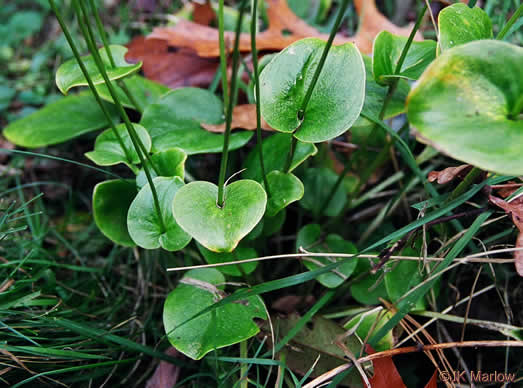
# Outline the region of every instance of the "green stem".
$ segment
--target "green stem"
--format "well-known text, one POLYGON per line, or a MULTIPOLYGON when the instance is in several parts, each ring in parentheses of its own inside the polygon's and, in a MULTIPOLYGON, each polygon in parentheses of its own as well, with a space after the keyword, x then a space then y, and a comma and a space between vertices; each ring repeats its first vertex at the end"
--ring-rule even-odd
MULTIPOLYGON (((94 0, 89 0, 89 2, 92 12, 94 15, 99 34, 101 38, 103 43, 110 62, 112 67, 116 67, 115 63, 105 31, 94 0)), ((127 87, 124 80, 118 80, 118 84, 122 89, 131 102, 138 112, 142 113, 143 109, 134 97, 130 91, 127 87)))
POLYGON ((458 197, 467 191, 468 188, 473 184, 476 179, 482 172, 482 170, 476 167, 473 167, 469 172, 464 179, 452 192, 450 196, 446 202, 450 202, 458 197))
POLYGON ((496 37, 497 40, 503 40, 506 35, 510 29, 515 23, 523 14, 523 4, 521 4, 506 24, 496 37))
POLYGON ((222 91, 223 95, 224 107, 228 107, 228 92, 227 69, 227 61, 225 47, 225 43, 224 30, 225 32, 224 23, 224 0, 219 0, 218 18, 219 34, 220 61, 220 65, 222 85, 222 91))
POLYGON ((300 121, 304 119, 305 111, 309 102, 316 84, 318 80, 323 67, 332 44, 340 25, 348 5, 349 1, 347 0, 343 0, 341 5, 334 25, 331 31, 327 42, 322 53, 320 60, 307 91, 304 99, 298 112, 298 117, 300 121))
POLYGON ((289 154, 288 154, 284 170, 287 173, 289 173, 292 166, 292 162, 297 147, 297 143, 298 141, 296 137, 292 136, 291 144, 289 154))
MULTIPOLYGON (((222 153, 222 157, 219 176, 217 205, 220 207, 224 207, 224 194, 225 178, 227 167, 228 156, 232 117, 234 105, 238 66, 239 64, 239 44, 241 28, 246 2, 246 0, 244 0, 240 6, 239 14, 236 27, 232 66, 231 87, 230 86, 231 94, 228 99, 226 119, 226 126, 224 136, 224 141, 222 153)), ((223 33, 223 0, 220 0, 220 6, 219 19, 222 19, 220 31, 223 33)), ((225 56, 225 51, 224 40, 220 39, 220 55, 222 63, 222 55, 225 56)), ((225 101, 225 90, 227 90, 226 79, 226 69, 222 74, 222 80, 225 80, 224 99, 225 101)), ((223 62, 222 64, 222 72, 223 70, 223 62)))
POLYGON ((53 0, 49 0, 49 3, 64 33, 64 35, 83 74, 86 79, 90 89, 108 122, 116 138, 123 150, 128 161, 131 160, 130 152, 125 146, 123 140, 117 130, 105 105, 101 99, 87 70, 82 60, 77 48, 61 15, 53 0))
MULTIPOLYGON (((107 75, 104 64, 97 49, 94 34, 89 23, 87 10, 84 5, 83 1, 79 1, 80 8, 83 13, 83 23, 79 13, 79 23, 82 33, 91 52, 94 60, 101 73, 103 67, 103 72, 107 75)), ((159 171, 151 160, 148 152, 140 139, 136 134, 134 127, 131 126, 131 130, 127 127, 130 136, 137 153, 140 157, 140 149, 147 161, 157 175, 160 175, 159 171)), ((116 94, 111 94, 114 104, 122 106, 116 94)), ((106 52, 110 52, 107 45, 106 52)), ((107 83, 108 78, 103 80, 107 83)), ((78 4, 76 0, 73 2, 78 4)), ((145 166, 145 162, 141 164, 145 166)))
MULTIPOLYGON (((240 388, 248 388, 248 365, 245 363, 243 363, 240 370, 240 382, 241 380, 240 388)), ((243 340, 245 341, 240 342, 240 358, 248 358, 247 340, 243 340)))
MULTIPOLYGON (((401 72, 401 69, 406 58, 408 52, 416 34, 419 29, 424 16, 428 8, 426 4, 425 4, 423 9, 420 13, 413 28, 403 49, 401 53, 400 57, 396 66, 394 74, 397 75, 401 72)), ((399 78, 395 78, 395 82, 398 82, 399 78)))
POLYGON ((270 191, 265 169, 264 163, 262 142, 261 123, 260 98, 259 76, 258 67, 258 62, 256 42, 257 24, 257 16, 258 0, 251 0, 251 46, 253 70, 253 76, 255 96, 256 105, 257 137, 257 144, 259 152, 259 156, 260 166, 267 195, 270 197, 270 191))
POLYGON ((92 39, 93 35, 88 30, 90 29, 87 20, 87 14, 84 6, 81 0, 73 0, 73 5, 76 11, 82 33, 85 38, 87 44, 100 73, 101 74, 119 113, 124 122, 136 152, 143 167, 146 177, 151 189, 153 200, 159 219, 160 228, 162 233, 166 231, 157 194, 150 172, 140 148, 140 141, 128 116, 119 100, 115 90, 106 72, 105 67, 94 44, 92 39), (82 12, 85 19, 85 25, 82 21, 82 12))

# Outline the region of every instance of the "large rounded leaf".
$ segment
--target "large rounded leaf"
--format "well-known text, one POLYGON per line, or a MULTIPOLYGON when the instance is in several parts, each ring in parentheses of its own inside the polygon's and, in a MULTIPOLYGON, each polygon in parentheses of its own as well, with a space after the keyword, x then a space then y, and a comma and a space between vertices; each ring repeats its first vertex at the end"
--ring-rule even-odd
POLYGON ((382 31, 375 39, 373 49, 373 69, 374 79, 380 84, 385 85, 391 83, 394 77, 399 77, 411 79, 418 79, 425 69, 434 59, 436 55, 436 42, 431 40, 427 40, 419 42, 412 42, 399 73, 395 74, 396 68, 402 52, 407 42, 407 37, 395 35, 387 31, 382 31))
MULTIPOLYGON (((183 181, 185 173, 185 163, 187 156, 184 151, 178 148, 175 148, 156 153, 151 156, 151 160, 156 169, 156 170, 150 168, 150 172, 153 177, 159 176, 170 177, 179 176, 183 181), (157 169, 159 175, 155 174, 157 169)), ((143 169, 141 169, 136 179, 137 184, 140 188, 147 184, 147 178, 143 169)))
POLYGON ((148 184, 142 188, 130 206, 127 218, 127 224, 130 235, 136 244, 145 249, 155 249, 161 247, 169 251, 176 251, 185 247, 191 241, 191 236, 184 231, 176 222, 172 214, 171 207, 175 195, 184 185, 183 181, 178 177, 170 178, 158 177, 153 179, 153 183, 155 187, 160 205, 163 222, 165 229, 163 231, 160 221, 154 202, 150 185, 148 184))
POLYGON ((326 42, 316 38, 307 38, 294 43, 275 56, 260 75, 261 97, 261 113, 270 126, 282 132, 293 133, 296 138, 305 142, 320 142, 335 138, 350 128, 361 112, 365 95, 365 69, 361 54, 355 46, 349 43, 331 47, 326 61, 303 116, 303 120, 299 120, 299 111, 320 60, 326 42))
MULTIPOLYGON (((208 132, 200 127, 200 123, 215 124, 223 123, 223 104, 216 96, 207 90, 195 88, 180 88, 164 95, 158 100, 145 109, 140 123, 148 130, 152 138, 154 150, 161 151, 176 147, 183 149, 188 155, 202 153, 221 152, 223 147, 223 135, 208 132)), ((247 143, 253 134, 245 131, 233 133, 230 139, 230 150, 239 148, 247 143)))
POLYGON ((407 108, 409 121, 417 130, 422 139, 442 151, 457 159, 484 169, 507 175, 523 175, 523 154, 520 149, 523 142, 523 121, 520 115, 523 108, 523 48, 499 41, 482 40, 465 44, 446 51, 430 66, 410 93, 407 108))
MULTIPOLYGON (((116 125, 116 130, 122 141, 126 150, 123 149, 113 129, 108 129, 103 132, 96 138, 94 150, 87 153, 84 155, 95 163, 101 166, 109 166, 124 163, 131 166, 140 162, 138 155, 133 145, 125 124, 116 125)), ((136 133, 147 151, 148 153, 151 148, 151 140, 149 135, 145 128, 137 124, 133 124, 136 133)))
POLYGON ((338 175, 328 168, 310 168, 304 173, 303 182, 305 189, 305 193, 300 202, 301 206, 315 214, 323 214, 332 217, 337 216, 343 209, 347 200, 347 190, 343 184, 339 185, 326 207, 325 204, 338 179, 338 175))
MULTIPOLYGON (((268 173, 274 170, 284 170, 288 155, 290 151, 292 139, 292 134, 276 133, 263 140, 262 148, 265 170, 268 173)), ((249 153, 244 165, 245 169, 243 176, 248 179, 252 179, 261 182, 263 179, 260 164, 258 145, 249 153)), ((308 157, 316 155, 317 149, 314 144, 297 141, 296 148, 289 171, 290 173, 298 166, 305 161, 308 157)))
POLYGON ((297 177, 290 173, 285 173, 278 171, 273 171, 266 175, 268 183, 270 195, 268 199, 266 213, 268 217, 273 217, 290 204, 301 199, 304 194, 304 187, 301 181, 297 177))
MULTIPOLYGON (((38 111, 12 123, 4 129, 3 134, 10 142, 23 147, 33 148, 56 144, 69 140, 88 132, 108 127, 109 123, 96 101, 87 91, 78 95, 64 97, 47 105, 38 111)), ((117 120, 116 112, 110 104, 105 104, 113 120, 117 120)))
MULTIPOLYGON (((203 256, 208 264, 213 264, 231 262, 248 259, 257 258, 258 256, 257 252, 252 248, 240 244, 233 252, 227 253, 217 253, 207 249, 200 244, 197 244, 200 252, 203 256)), ((216 267, 219 271, 227 275, 236 276, 241 276, 252 273, 256 268, 258 264, 257 260, 256 261, 243 264, 216 267)))
MULTIPOLYGON (((330 234, 323 238, 322 233, 321 226, 317 224, 308 224, 299 231, 296 242, 296 249, 299 251, 301 247, 308 252, 327 253, 340 253, 353 254, 357 253, 357 248, 350 242, 343 240, 343 238, 335 234, 330 234)), ((322 285, 329 288, 333 288, 337 287, 350 277, 357 265, 358 259, 346 259, 345 263, 339 266, 335 271, 320 275, 317 279, 322 285)), ((338 257, 308 257, 304 262, 305 266, 311 271, 343 259, 338 257)))
POLYGON ((179 285, 168 296, 164 304, 163 320, 166 333, 169 340, 176 349, 193 359, 200 359, 210 351, 241 342, 259 333, 259 327, 253 322, 254 318, 267 319, 264 304, 259 296, 252 296, 238 302, 224 305, 189 321, 188 320, 226 296, 222 289, 226 279, 218 270, 210 268, 188 271, 181 280, 179 285))
MULTIPOLYGON (((141 68, 142 63, 134 64, 127 63, 124 58, 127 51, 127 47, 116 45, 110 45, 110 50, 116 66, 112 67, 107 53, 104 46, 98 50, 110 81, 119 79, 136 72, 141 68)), ((63 94, 67 94, 68 90, 74 87, 88 85, 83 73, 75 58, 72 58, 61 65, 56 72, 56 83, 58 88, 63 94)), ((94 84, 104 83, 104 79, 99 71, 95 61, 92 55, 88 55, 81 58, 94 84)))
POLYGON ((439 46, 442 51, 452 48, 456 46, 476 40, 489 39, 493 38, 492 23, 489 17, 485 11, 478 7, 471 8, 467 5, 462 3, 457 3, 443 9, 438 16, 439 34, 439 46))
MULTIPOLYGON (((145 108, 149 105, 157 100, 161 96, 171 90, 166 86, 150 80, 139 75, 133 75, 124 80, 126 86, 138 104, 140 108, 145 108)), ((126 108, 137 109, 124 92, 117 84, 113 84, 113 88, 114 86, 119 100, 126 108)), ((101 97, 109 102, 113 102, 112 97, 106 85, 104 84, 96 85, 96 89, 101 97)))
POLYGON ((137 193, 136 186, 134 180, 111 180, 97 184, 94 189, 93 196, 93 212, 95 223, 103 234, 115 243, 125 246, 135 246, 134 242, 131 238, 127 226, 127 215, 129 208, 137 193))
POLYGON ((174 200, 173 207, 174 217, 181 227, 207 249, 217 252, 230 252, 234 250, 242 238, 246 236, 258 223, 264 214, 267 200, 267 196, 261 185, 253 180, 239 180, 225 187, 225 202, 222 208, 217 206, 218 187, 210 182, 199 181, 190 183, 179 190, 174 200))

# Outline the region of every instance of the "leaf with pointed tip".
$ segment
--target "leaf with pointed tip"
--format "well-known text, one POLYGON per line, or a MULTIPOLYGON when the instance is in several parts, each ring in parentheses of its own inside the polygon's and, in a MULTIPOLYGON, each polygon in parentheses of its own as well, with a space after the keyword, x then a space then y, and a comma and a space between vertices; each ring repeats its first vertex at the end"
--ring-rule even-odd
POLYGON ((153 183, 157 192, 163 223, 165 230, 162 230, 162 226, 157 212, 154 203, 151 189, 149 183, 141 189, 131 205, 127 217, 127 224, 130 235, 136 244, 145 249, 156 249, 160 247, 169 251, 176 251, 185 247, 191 240, 191 236, 184 231, 176 222, 172 214, 171 208, 174 196, 184 185, 183 181, 178 177, 170 178, 158 177, 153 179, 153 183))
POLYGON ((520 149, 523 142, 523 120, 521 114, 523 110, 523 48, 508 43, 491 40, 478 40, 445 51, 432 63, 419 80, 409 95, 407 109, 409 122, 417 129, 420 139, 456 159, 483 169, 506 175, 523 175, 523 154, 520 149))
MULTIPOLYGON (((287 156, 290 151, 292 139, 292 134, 276 133, 263 140, 262 147, 265 169, 268 174, 274 170, 278 170, 283 171, 285 167, 287 156)), ((244 165, 245 170, 242 175, 247 179, 252 179, 262 183, 263 179, 259 159, 259 148, 255 147, 248 155, 244 165)), ((309 157, 316 155, 317 149, 314 144, 298 141, 289 172, 291 172, 309 157)))
MULTIPOLYGON (((212 264, 231 262, 259 257, 258 256, 257 252, 252 248, 240 244, 233 252, 227 253, 217 253, 207 249, 198 243, 197 245, 200 252, 204 257, 207 263, 212 264)), ((256 268, 259 262, 250 262, 245 264, 222 266, 215 268, 224 274, 238 277, 243 275, 252 273, 256 268)))
POLYGON ((202 358, 210 351, 232 345, 250 338, 259 332, 258 326, 253 322, 254 318, 267 319, 264 303, 259 296, 251 296, 235 303, 228 303, 187 322, 191 318, 203 310, 225 297, 225 293, 222 289, 226 278, 215 268, 189 270, 181 280, 179 285, 169 294, 164 304, 163 319, 166 334, 171 344, 179 351, 191 358, 197 360, 202 358))
POLYGON ((303 113, 303 120, 299 120, 299 112, 322 55, 326 42, 316 38, 306 38, 292 44, 275 56, 260 75, 260 92, 261 112, 264 118, 271 127, 282 132, 293 133, 296 138, 305 142, 320 142, 332 139, 340 135, 350 128, 361 112, 365 96, 365 67, 359 50, 351 43, 331 47, 325 63, 306 109, 303 113))
MULTIPOLYGON (((327 253, 331 252, 336 253, 346 253, 350 254, 357 253, 356 247, 351 243, 342 239, 338 234, 330 234, 323 238, 322 235, 321 226, 317 224, 308 224, 299 231, 296 242, 296 248, 299 253, 301 248, 308 252, 327 253)), ((348 259, 345 263, 338 267, 335 272, 331 272, 318 276, 317 280, 324 286, 330 288, 336 288, 352 275, 358 263, 358 259, 348 259)), ((304 263, 307 268, 312 271, 336 261, 342 260, 341 258, 331 257, 309 257, 304 259, 304 263)))
POLYGON ((383 86, 392 83, 394 77, 399 77, 414 80, 418 79, 426 68, 436 57, 436 42, 431 40, 427 40, 419 42, 412 42, 399 73, 395 73, 397 65, 403 50, 407 42, 407 37, 395 35, 387 31, 383 31, 375 38, 373 50, 373 72, 375 81, 383 86))
POLYGON ((129 208, 137 193, 136 186, 134 180, 109 180, 97 184, 94 189, 92 203, 94 220, 101 232, 109 239, 118 244, 131 247, 136 246, 130 235, 127 226, 127 215, 129 208))
MULTIPOLYGON (((110 80, 116 80, 125 77, 138 71, 141 67, 143 63, 133 64, 127 63, 125 59, 126 47, 117 45, 110 45, 109 48, 115 63, 115 67, 112 66, 104 46, 98 50, 108 76, 110 80)), ((61 65, 56 72, 56 84, 59 90, 65 95, 71 88, 79 86, 87 86, 88 84, 80 67, 74 57, 61 65)), ((88 55, 81 58, 92 80, 95 85, 100 84, 105 82, 100 72, 92 55, 88 55)))
MULTIPOLYGON (((185 163, 187 156, 184 151, 178 148, 174 148, 156 153, 151 156, 151 161, 159 172, 159 176, 166 177, 170 177, 179 176, 183 181, 185 173, 185 163)), ((137 186, 141 188, 147 184, 147 178, 143 169, 141 169, 136 178, 137 186)), ((153 178, 157 176, 155 169, 150 168, 150 172, 153 178)))
POLYGON ((180 189, 174 199, 173 208, 174 217, 180 226, 206 248, 215 252, 232 252, 238 244, 258 223, 265 212, 267 197, 265 192, 260 184, 251 180, 240 180, 226 186, 224 192, 225 203, 221 209, 217 204, 218 187, 210 182, 198 181, 190 183, 180 189))
MULTIPOLYGON (((123 149, 115 134, 113 129, 107 129, 97 136, 95 143, 94 150, 86 153, 85 156, 100 166, 110 166, 123 163, 131 167, 134 164, 138 164, 140 160, 131 140, 125 124, 121 124, 115 127, 122 141, 127 152, 123 149)), ((147 151, 148 153, 151 148, 151 140, 149 135, 145 128, 138 124, 133 124, 136 133, 147 151)))
MULTIPOLYGON (((136 74, 129 77, 124 80, 126 86, 140 107, 144 108, 153 103, 163 95, 171 90, 171 89, 163 85, 136 74)), ((125 92, 117 84, 113 84, 120 102, 127 108, 136 109, 133 103, 129 99, 125 92)), ((113 103, 112 97, 106 85, 104 84, 99 84, 95 86, 101 98, 113 103)))
MULTIPOLYGON (((154 150, 161 151, 176 147, 183 149, 189 155, 196 154, 222 152, 224 135, 208 132, 200 127, 200 123, 213 124, 219 124, 223 122, 223 105, 219 98, 207 90, 189 87, 174 90, 164 95, 154 103, 149 105, 145 110, 140 122, 149 132, 151 136, 154 150)), ((253 134, 246 131, 231 133, 229 149, 233 150, 241 147, 249 141, 253 134)))
POLYGON ((270 217, 274 217, 278 212, 286 207, 290 204, 301 199, 304 194, 304 187, 301 181, 297 177, 290 173, 285 173, 278 171, 273 171, 266 175, 271 195, 268 198, 266 214, 270 217))
POLYGON ((439 48, 443 51, 472 41, 484 39, 492 39, 493 35, 492 27, 492 23, 487 13, 479 7, 475 7, 471 8, 467 5, 462 3, 457 3, 443 9, 438 16, 439 36, 439 48))
POLYGON ((326 207, 323 207, 326 201, 338 179, 338 175, 328 168, 310 168, 304 173, 303 182, 305 189, 305 194, 299 203, 302 207, 316 214, 322 214, 331 217, 337 216, 343 209, 347 200, 347 192, 344 185, 340 184, 326 207))
MULTIPOLYGON (((15 121, 8 125, 3 131, 4 136, 11 142, 17 145, 30 148, 36 148, 61 143, 86 133, 108 127, 109 123, 96 101, 88 92, 62 98, 23 118, 15 121)), ((112 105, 106 104, 106 107, 114 122, 119 119, 112 105)))

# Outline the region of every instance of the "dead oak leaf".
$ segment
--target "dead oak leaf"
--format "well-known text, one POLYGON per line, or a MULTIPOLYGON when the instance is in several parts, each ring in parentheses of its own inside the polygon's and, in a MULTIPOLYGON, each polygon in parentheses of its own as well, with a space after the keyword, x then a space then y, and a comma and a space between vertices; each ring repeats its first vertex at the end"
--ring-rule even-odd
MULTIPOLYGON (((231 128, 241 128, 247 130, 256 130, 257 126, 256 111, 256 104, 244 104, 242 105, 238 105, 234 107, 231 125, 231 128)), ((225 130, 226 125, 223 123, 218 125, 214 125, 202 123, 200 126, 210 132, 223 133, 225 130)), ((261 128, 265 130, 273 131, 273 130, 262 117, 261 120, 261 128)))
POLYGON ((473 167, 467 164, 466 164, 455 167, 448 167, 441 171, 431 171, 428 175, 428 181, 431 182, 437 181, 438 184, 443 184, 448 183, 452 181, 456 178, 462 173, 471 169, 473 167))
MULTIPOLYGON (((505 201, 497 197, 490 195, 488 200, 493 204, 501 208, 510 215, 512 216, 512 220, 514 224, 519 230, 519 234, 515 243, 516 248, 523 248, 523 196, 515 199, 510 202, 505 201)), ((523 277, 523 251, 515 251, 514 256, 515 260, 515 264, 516 270, 519 275, 523 277)))

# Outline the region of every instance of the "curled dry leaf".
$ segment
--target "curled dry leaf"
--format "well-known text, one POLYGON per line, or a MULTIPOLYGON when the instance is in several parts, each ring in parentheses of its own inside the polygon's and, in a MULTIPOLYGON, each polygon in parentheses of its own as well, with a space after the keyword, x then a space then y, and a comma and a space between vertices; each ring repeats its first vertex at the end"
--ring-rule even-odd
MULTIPOLYGON (((146 388, 170 388, 176 385, 178 381, 180 373, 180 367, 166 361, 160 361, 154 373, 149 379, 146 384, 146 388)), ((173 347, 169 347, 165 353, 170 356, 180 358, 184 356, 173 347)))
POLYGON ((441 171, 433 171, 428 174, 428 181, 431 182, 437 181, 438 184, 443 184, 448 183, 452 181, 458 177, 458 176, 463 175, 469 170, 473 167, 467 164, 466 164, 455 167, 449 167, 441 171))
MULTIPOLYGON (((501 208, 506 212, 512 216, 512 220, 515 225, 519 230, 519 234, 516 241, 516 248, 523 248, 523 195, 517 198, 510 202, 505 201, 497 197, 490 195, 488 200, 493 204, 501 208)), ((523 251, 515 251, 514 256, 515 260, 515 264, 516 270, 519 275, 523 277, 523 251)))
MULTIPOLYGON (((245 104, 243 105, 238 105, 234 107, 233 112, 231 128, 241 128, 247 130, 256 130, 257 126, 256 115, 256 104, 245 104)), ((210 132, 224 133, 225 129, 225 123, 217 125, 208 124, 202 123, 200 126, 210 132)), ((273 130, 262 117, 261 120, 261 128, 265 130, 273 131, 273 130)))

